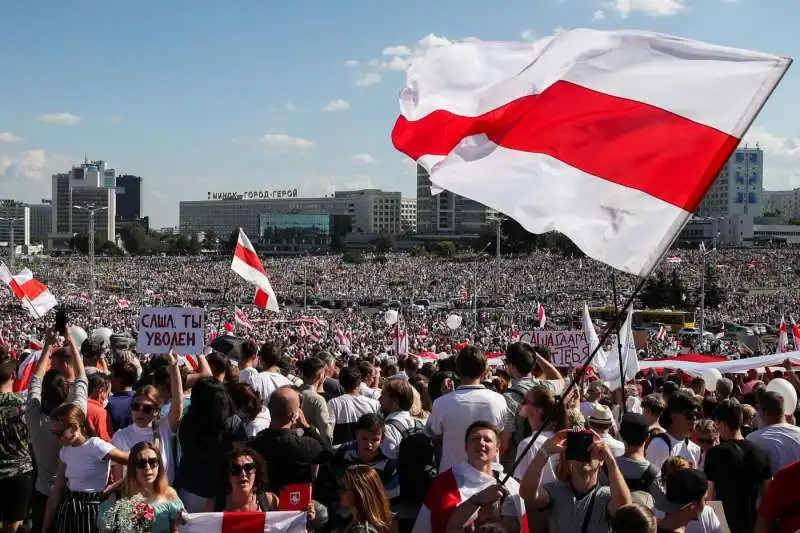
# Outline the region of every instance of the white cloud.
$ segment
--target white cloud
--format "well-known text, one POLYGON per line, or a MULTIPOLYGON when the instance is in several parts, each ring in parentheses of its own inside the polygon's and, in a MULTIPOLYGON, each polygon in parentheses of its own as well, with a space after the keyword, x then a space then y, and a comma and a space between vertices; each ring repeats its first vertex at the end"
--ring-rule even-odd
POLYGON ((409 59, 397 56, 395 56, 390 61, 382 63, 382 68, 384 69, 396 71, 406 71, 409 65, 409 59))
POLYGON ((375 67, 380 65, 380 61, 376 59, 371 59, 367 64, 370 66, 375 67))
POLYGON ((623 18, 627 18, 632 13, 637 12, 649 16, 670 16, 675 15, 686 8, 686 0, 610 0, 609 6, 623 18))
POLYGON ((350 103, 342 99, 336 99, 328 102, 321 110, 325 112, 333 112, 344 111, 350 109, 350 103))
POLYGON ((285 110, 290 112, 296 110, 296 106, 292 102, 288 102, 285 106, 285 110))
POLYGON ((385 56, 408 56, 411 54, 411 50, 407 46, 401 45, 397 45, 399 46, 395 46, 384 48, 382 54, 385 56))
POLYGON ((18 156, 12 157, 13 156, 0 155, 0 177, 9 180, 16 179, 35 180, 39 180, 43 177, 46 164, 46 152, 42 149, 34 149, 21 152, 18 156))
POLYGON ((536 32, 533 30, 527 29, 529 30, 523 30, 520 35, 520 37, 524 40, 528 41, 532 41, 536 39, 536 32))
POLYGON ((558 26, 554 28, 553 29, 553 35, 556 36, 567 31, 567 28, 566 28, 562 26, 558 26))
POLYGON ((373 164, 378 161, 374 157, 367 153, 363 153, 361 154, 357 154, 350 158, 350 161, 355 164, 361 164, 359 165, 368 164, 373 164))
POLYGON ((351 60, 353 59, 345 61, 345 66, 351 67, 355 67, 359 64, 357 60, 351 60))
POLYGON ((21 138, 9 132, 0 132, 0 142, 7 143, 13 143, 18 142, 22 140, 21 138))
POLYGON ((306 149, 314 147, 314 142, 301 138, 293 137, 287 134, 280 133, 282 134, 266 134, 259 138, 258 142, 267 149, 306 149))
POLYGON ((50 124, 71 126, 76 124, 81 121, 81 117, 68 113, 55 113, 51 114, 45 114, 38 117, 39 122, 50 124))
POLYGON ((605 12, 601 9, 597 9, 599 10, 596 10, 593 16, 593 20, 597 21, 601 21, 605 20, 605 12))
POLYGON ((356 81, 356 85, 364 87, 374 85, 381 81, 381 77, 379 73, 371 72, 363 75, 356 81))
POLYGON ((453 42, 450 39, 436 35, 432 33, 424 37, 419 41, 419 46, 430 48, 450 44, 453 42))

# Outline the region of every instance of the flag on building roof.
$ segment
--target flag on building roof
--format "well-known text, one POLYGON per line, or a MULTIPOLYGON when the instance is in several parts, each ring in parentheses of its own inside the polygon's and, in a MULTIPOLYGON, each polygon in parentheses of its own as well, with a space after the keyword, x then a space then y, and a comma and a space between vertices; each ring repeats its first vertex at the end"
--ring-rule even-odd
POLYGON ((657 264, 680 231, 790 65, 787 58, 642 31, 606 31, 576 29, 534 42, 462 42, 425 49, 413 54, 400 100, 401 114, 392 131, 393 145, 429 171, 432 185, 479 202, 509 216, 533 233, 562 232, 590 257, 632 274, 644 276, 657 264))

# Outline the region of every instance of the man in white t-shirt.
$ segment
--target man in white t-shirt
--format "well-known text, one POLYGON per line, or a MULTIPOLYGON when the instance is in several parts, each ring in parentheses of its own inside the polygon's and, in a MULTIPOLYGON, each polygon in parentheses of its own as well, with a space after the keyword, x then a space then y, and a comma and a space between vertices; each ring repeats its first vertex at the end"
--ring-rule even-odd
POLYGON ((776 392, 769 391, 763 393, 759 401, 759 411, 761 423, 761 428, 751 433, 745 438, 749 441, 760 443, 766 450, 770 458, 770 464, 773 475, 784 466, 800 460, 800 427, 788 424, 784 412, 783 397, 776 392))
POLYGON ((688 440, 695 422, 702 410, 700 401, 691 393, 686 391, 678 391, 670 397, 663 417, 666 433, 661 433, 655 436, 646 449, 645 458, 659 470, 667 458, 673 456, 681 457, 688 461, 691 468, 697 468, 700 462, 701 450, 698 445, 688 440))
POLYGON ((469 346, 461 351, 456 359, 457 372, 461 378, 463 384, 455 390, 436 399, 433 405, 431 414, 427 422, 426 431, 431 437, 442 439, 442 451, 439 472, 443 472, 453 466, 466 460, 466 451, 464 445, 464 436, 468 427, 476 421, 485 421, 503 430, 503 417, 507 408, 506 402, 503 396, 484 387, 481 382, 488 365, 486 357, 481 350, 473 346, 469 346))
POLYGON ((250 376, 249 384, 259 396, 264 406, 268 405, 270 395, 276 390, 284 386, 293 386, 292 382, 281 374, 279 367, 280 360, 283 353, 283 348, 281 344, 276 342, 265 342, 262 346, 259 352, 259 356, 262 362, 264 370, 255 376, 250 376))

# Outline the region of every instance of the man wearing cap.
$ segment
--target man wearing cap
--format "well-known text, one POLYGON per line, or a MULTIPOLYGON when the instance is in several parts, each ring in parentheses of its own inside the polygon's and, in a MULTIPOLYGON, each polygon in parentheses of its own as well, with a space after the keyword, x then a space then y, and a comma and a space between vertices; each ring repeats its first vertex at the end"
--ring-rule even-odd
POLYGON ((608 446, 615 458, 623 455, 625 448, 624 444, 611 436, 609 432, 613 425, 613 416, 611 411, 607 406, 597 403, 587 417, 588 426, 597 433, 608 446))
POLYGON ((645 458, 659 470, 668 457, 675 456, 684 458, 693 469, 699 465, 701 454, 701 450, 698 445, 689 440, 695 421, 701 411, 700 403, 693 394, 683 391, 678 391, 670 397, 662 419, 662 424, 668 432, 656 435, 647 447, 645 458))
POLYGON ((706 494, 708 490, 708 481, 703 473, 694 469, 684 469, 670 473, 664 481, 665 493, 663 500, 656 502, 657 508, 665 514, 658 521, 658 533, 671 533, 681 531, 691 522, 699 520, 705 506, 706 494))

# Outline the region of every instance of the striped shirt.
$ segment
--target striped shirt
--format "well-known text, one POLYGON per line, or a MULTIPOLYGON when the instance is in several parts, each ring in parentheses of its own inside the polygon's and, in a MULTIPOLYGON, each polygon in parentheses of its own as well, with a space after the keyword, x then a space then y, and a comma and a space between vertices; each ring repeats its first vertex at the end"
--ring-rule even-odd
POLYGON ((333 445, 354 441, 356 437, 356 426, 359 418, 365 414, 373 413, 380 414, 380 404, 377 400, 359 395, 345 394, 331 400, 328 404, 329 411, 335 422, 333 433, 333 445))

